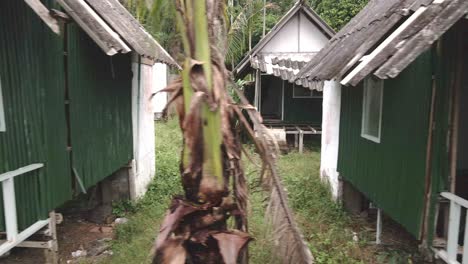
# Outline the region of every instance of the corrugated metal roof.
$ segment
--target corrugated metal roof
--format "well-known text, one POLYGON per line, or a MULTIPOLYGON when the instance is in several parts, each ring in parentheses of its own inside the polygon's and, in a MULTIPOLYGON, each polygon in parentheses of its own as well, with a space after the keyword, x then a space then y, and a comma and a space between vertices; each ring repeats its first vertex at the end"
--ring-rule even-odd
POLYGON ((323 82, 310 82, 306 80, 296 80, 296 76, 303 67, 314 57, 316 53, 284 53, 280 54, 276 53, 270 54, 262 54, 251 58, 250 63, 252 68, 260 70, 261 72, 281 78, 283 80, 314 90, 323 91, 323 82))
POLYGON ((126 53, 132 50, 144 57, 181 68, 176 62, 159 44, 119 2, 118 0, 102 0, 98 1, 92 0, 57 0, 64 9, 97 44, 103 49, 106 54, 111 55, 118 53, 126 53))
POLYGON ((313 60, 298 73, 297 78, 306 78, 310 80, 322 80, 343 79, 342 84, 349 84, 356 85, 366 76, 374 72, 380 78, 395 77, 413 61, 418 56, 432 45, 439 37, 468 12, 468 1, 464 0, 371 0, 367 6, 341 30, 313 60), (347 74, 351 71, 351 76, 347 74))
POLYGON ((241 62, 237 65, 233 71, 234 74, 237 75, 245 70, 249 66, 249 62, 253 57, 257 56, 258 52, 281 30, 294 15, 301 11, 311 19, 327 37, 331 38, 335 33, 335 32, 326 22, 322 20, 318 14, 302 1, 297 1, 295 5, 289 10, 269 32, 260 40, 252 50, 248 52, 241 62))

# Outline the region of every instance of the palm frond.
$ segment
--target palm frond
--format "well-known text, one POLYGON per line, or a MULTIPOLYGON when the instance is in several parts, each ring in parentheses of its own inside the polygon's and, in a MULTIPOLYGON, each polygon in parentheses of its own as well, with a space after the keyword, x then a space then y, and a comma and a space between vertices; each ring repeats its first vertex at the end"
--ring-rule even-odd
POLYGON ((254 135, 254 131, 249 131, 263 160, 264 168, 261 172, 265 171, 267 176, 261 175, 262 181, 264 185, 270 193, 268 205, 265 213, 273 229, 273 233, 275 237, 276 252, 283 261, 283 263, 288 263, 309 264, 314 263, 314 259, 306 242, 294 218, 294 216, 289 206, 287 195, 276 165, 276 160, 279 152, 279 148, 275 138, 262 123, 262 118, 255 108, 249 104, 242 92, 236 89, 244 109, 246 110, 256 130, 254 135))
POLYGON ((264 9, 276 8, 276 5, 268 3, 264 6, 263 0, 248 0, 244 6, 243 5, 239 11, 234 8, 229 9, 230 14, 227 15, 231 16, 235 16, 232 22, 229 26, 227 35, 228 41, 228 46, 226 56, 228 62, 234 61, 238 61, 244 55, 247 50, 246 46, 247 36, 249 31, 253 26, 255 20, 258 19, 264 9))

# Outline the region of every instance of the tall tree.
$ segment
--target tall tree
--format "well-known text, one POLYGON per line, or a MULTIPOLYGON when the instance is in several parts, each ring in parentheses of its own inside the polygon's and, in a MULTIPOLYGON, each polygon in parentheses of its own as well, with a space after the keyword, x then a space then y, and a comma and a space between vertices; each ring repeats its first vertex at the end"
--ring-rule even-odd
POLYGON ((169 53, 175 57, 180 53, 180 37, 178 34, 176 26, 176 17, 175 2, 171 0, 120 0, 126 7, 138 20, 145 28, 169 53))
POLYGON ((310 0, 310 5, 329 25, 337 31, 338 31, 345 25, 367 4, 368 0, 310 0))

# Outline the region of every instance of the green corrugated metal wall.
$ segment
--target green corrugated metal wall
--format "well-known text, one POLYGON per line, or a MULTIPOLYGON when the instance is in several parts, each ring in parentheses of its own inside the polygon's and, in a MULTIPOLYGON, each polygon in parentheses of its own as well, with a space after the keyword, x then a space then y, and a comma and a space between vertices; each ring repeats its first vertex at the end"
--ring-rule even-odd
MULTIPOLYGON (((64 40, 62 36, 55 35, 23 1, 8 0, 0 2, 0 75, 6 122, 6 132, 0 132, 0 173, 12 170, 35 163, 44 163, 45 167, 37 171, 15 178, 19 226, 22 229, 41 219, 47 218, 47 213, 73 197, 70 154, 67 150, 67 126, 65 110, 65 74, 63 51, 64 40)), ((76 25, 70 24, 68 32, 68 73, 71 102, 71 138, 73 149, 73 163, 83 180, 86 187, 90 187, 125 165, 132 159, 133 151, 131 104, 131 62, 130 55, 118 55, 108 58, 76 25)), ((0 229, 4 229, 3 206, 0 201, 0 229)), ((49 7, 55 7, 52 0, 42 1, 49 7)))
MULTIPOLYGON (((66 126, 64 110, 63 48, 63 39, 59 36, 55 35, 23 1, 11 0, 2 0, 0 4, 0 76, 6 114, 6 132, 0 132, 0 173, 16 169, 34 163, 44 163, 45 167, 37 172, 29 173, 15 178, 17 206, 20 228, 24 228, 41 218, 46 218, 49 210, 54 208, 71 198, 71 178, 69 170, 69 161, 66 149, 66 126)), ((3 228, 3 212, 0 221, 0 228, 3 228)), ((53 1, 43 1, 48 4, 53 1)))
POLYGON ((339 170, 340 175, 350 182, 386 213, 402 225, 415 236, 419 237, 424 205, 425 171, 425 164, 432 81, 432 57, 430 52, 421 56, 408 68, 395 79, 385 81, 384 91, 381 144, 375 143, 361 137, 361 123, 363 90, 362 85, 355 88, 343 87, 340 131, 339 170))
POLYGON ((321 126, 322 120, 322 110, 323 98, 293 98, 293 84, 285 81, 284 92, 284 122, 289 123, 302 124, 300 123, 311 124, 321 126))
POLYGON ((82 179, 86 188, 90 187, 127 164, 133 157, 131 94, 132 76, 130 55, 116 55, 112 57, 107 56, 84 32, 75 25, 71 24, 68 29, 69 33, 68 44, 68 59, 71 120, 71 140, 73 148, 73 165, 82 179))

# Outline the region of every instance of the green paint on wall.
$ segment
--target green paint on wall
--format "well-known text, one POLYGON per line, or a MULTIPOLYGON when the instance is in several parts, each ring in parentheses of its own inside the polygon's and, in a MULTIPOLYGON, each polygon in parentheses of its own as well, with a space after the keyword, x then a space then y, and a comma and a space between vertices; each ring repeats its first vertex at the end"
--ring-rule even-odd
POLYGON ((130 54, 109 57, 80 29, 72 23, 68 29, 69 33, 68 44, 68 58, 71 122, 71 135, 73 151, 73 165, 81 178, 85 187, 90 187, 128 164, 133 157, 133 148, 131 98, 132 82, 131 59, 130 54))
POLYGON ((384 89, 381 143, 376 143, 361 137, 362 108, 363 89, 361 85, 355 88, 343 87, 340 131, 339 172, 342 177, 351 183, 387 214, 402 225, 417 238, 419 236, 424 204, 425 172, 425 164, 432 81, 432 68, 431 53, 426 53, 418 58, 415 62, 395 79, 385 80, 384 89))
MULTIPOLYGON (((63 38, 54 34, 40 19, 24 1, 0 1, 0 74, 6 122, 6 132, 0 132, 0 173, 13 170, 35 163, 44 163, 45 167, 35 172, 25 174, 15 178, 15 184, 19 227, 23 229, 40 219, 44 219, 48 217, 47 213, 71 198, 71 179, 67 149, 66 134, 66 126, 64 108, 63 38)), ((0 220, 0 229, 4 229, 3 203, 0 202, 1 215, 0 220)), ((43 1, 47 5, 52 8, 51 1, 43 1)))

